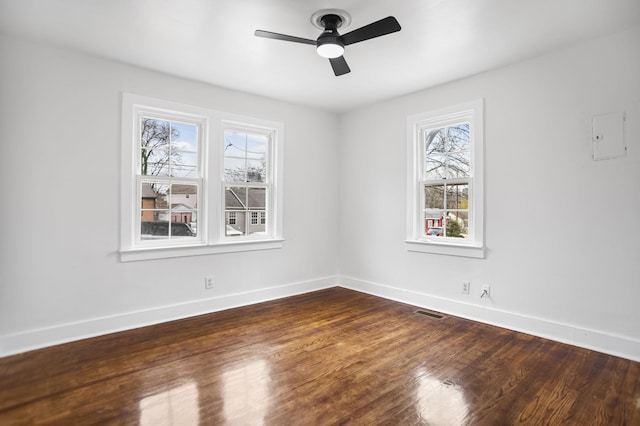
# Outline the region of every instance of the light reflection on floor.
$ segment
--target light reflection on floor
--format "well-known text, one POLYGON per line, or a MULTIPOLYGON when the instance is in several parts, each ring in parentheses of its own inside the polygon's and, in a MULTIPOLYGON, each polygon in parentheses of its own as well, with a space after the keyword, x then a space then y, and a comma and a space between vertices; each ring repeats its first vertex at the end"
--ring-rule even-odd
POLYGON ((269 396, 270 370, 267 362, 263 360, 255 360, 245 364, 240 367, 226 372, 222 374, 223 411, 225 420, 230 423, 235 423, 242 419, 250 419, 252 425, 263 425, 265 416, 269 408, 269 396))
POLYGON ((452 382, 444 381, 429 375, 426 368, 422 367, 417 370, 415 375, 417 384, 416 393, 417 408, 420 415, 426 424, 439 425, 462 425, 469 412, 469 409, 465 400, 463 390, 452 382))
POLYGON ((140 416, 140 426, 179 425, 198 425, 200 421, 199 414, 199 394, 197 385, 195 381, 191 381, 144 398, 139 402, 140 416))

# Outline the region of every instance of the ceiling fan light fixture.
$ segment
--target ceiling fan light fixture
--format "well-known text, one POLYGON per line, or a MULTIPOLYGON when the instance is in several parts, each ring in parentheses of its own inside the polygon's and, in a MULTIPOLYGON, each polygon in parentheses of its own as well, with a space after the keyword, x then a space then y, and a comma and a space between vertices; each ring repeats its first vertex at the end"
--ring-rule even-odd
POLYGON ((315 45, 318 55, 329 60, 335 76, 341 76, 351 71, 343 55, 346 45, 350 45, 396 32, 401 30, 400 24, 392 15, 341 35, 338 31, 340 27, 348 25, 351 21, 349 14, 341 10, 335 9, 324 9, 313 14, 311 20, 314 25, 323 30, 319 37, 315 40, 262 30, 255 30, 255 36, 309 45, 315 45))
POLYGON ((343 55, 344 51, 344 46, 337 41, 330 41, 332 42, 320 43, 320 41, 317 45, 317 51, 318 55, 322 57, 331 59, 332 58, 337 58, 343 55))

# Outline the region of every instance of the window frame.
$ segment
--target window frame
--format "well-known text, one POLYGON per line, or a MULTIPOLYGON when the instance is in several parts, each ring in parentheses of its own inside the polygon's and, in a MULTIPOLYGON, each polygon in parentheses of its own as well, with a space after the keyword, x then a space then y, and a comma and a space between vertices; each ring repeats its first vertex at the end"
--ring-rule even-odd
MULTIPOLYGON (((132 144, 134 144, 135 192, 135 200, 142 200, 141 188, 143 183, 157 182, 166 184, 172 190, 174 185, 195 185, 197 189, 196 217, 203 216, 203 193, 205 189, 203 176, 204 170, 204 158, 206 158, 206 147, 205 141, 208 124, 208 117, 192 112, 171 111, 140 105, 134 108, 134 134, 132 144), (140 124, 143 117, 181 123, 196 125, 198 129, 197 151, 198 157, 198 177, 176 177, 161 175, 143 175, 137 172, 141 162, 141 151, 138 145, 138 136, 141 132, 140 124)), ((176 247, 198 245, 206 242, 206 219, 201 229, 199 225, 195 239, 172 239, 170 234, 168 240, 150 240, 146 241, 141 239, 141 220, 134 220, 134 245, 140 248, 162 248, 170 246, 176 247)), ((136 201, 133 206, 135 218, 139 218, 143 210, 140 203, 136 201)), ((173 211, 169 205, 167 212, 171 218, 173 211)))
MULTIPOLYGON (((224 175, 221 179, 221 190, 223 195, 222 206, 223 215, 227 213, 225 196, 227 187, 244 187, 247 192, 251 188, 262 188, 266 191, 265 210, 257 210, 247 209, 244 214, 239 216, 243 217, 245 231, 253 226, 262 224, 258 215, 258 222, 253 224, 253 212, 265 212, 272 209, 277 203, 273 196, 278 194, 274 190, 274 186, 276 182, 276 170, 277 162, 274 158, 275 152, 275 141, 277 137, 276 130, 272 127, 267 127, 262 125, 242 123, 231 119, 224 119, 222 123, 221 136, 227 131, 257 135, 266 137, 268 142, 265 159, 267 167, 264 182, 254 181, 239 181, 225 180, 224 175)), ((239 241, 251 241, 268 239, 272 231, 268 231, 267 237, 257 233, 241 236, 226 236, 224 230, 222 234, 226 241, 232 242, 239 241)), ((268 230, 272 230, 282 226, 276 221, 277 216, 271 215, 267 215, 270 220, 265 220, 264 226, 268 230)), ((224 150, 226 150, 226 139, 223 144, 222 161, 224 162, 224 150)), ((222 172, 224 174, 224 163, 222 172)), ((243 212, 239 210, 236 212, 243 212)))
MULTIPOLYGON (((284 125, 278 122, 204 108, 123 92, 122 97, 121 174, 121 210, 120 259, 124 262, 141 260, 283 248, 282 175, 284 125), (188 118, 202 123, 199 150, 199 165, 201 184, 198 195, 198 220, 196 240, 165 240, 141 243, 140 237, 140 180, 155 180, 155 176, 141 176, 139 169, 140 155, 138 147, 140 112, 151 112, 155 115, 167 117, 172 121, 183 121, 188 118), (224 130, 227 123, 246 129, 259 129, 272 135, 269 152, 270 193, 267 201, 269 233, 258 236, 227 238, 225 234, 226 225, 224 195, 224 130)), ((174 178, 177 183, 191 183, 192 179, 174 178)))
POLYGON ((484 258, 485 253, 484 238, 484 143, 483 116, 483 99, 477 100, 432 111, 411 115, 407 119, 407 208, 406 248, 410 251, 479 258, 484 258), (425 186, 439 182, 453 184, 465 181, 469 185, 468 204, 469 238, 441 237, 425 235, 425 186), (426 179, 424 171, 425 163, 425 142, 424 133, 429 130, 454 126, 463 123, 469 123, 470 153, 470 174, 468 178, 434 179, 426 179))

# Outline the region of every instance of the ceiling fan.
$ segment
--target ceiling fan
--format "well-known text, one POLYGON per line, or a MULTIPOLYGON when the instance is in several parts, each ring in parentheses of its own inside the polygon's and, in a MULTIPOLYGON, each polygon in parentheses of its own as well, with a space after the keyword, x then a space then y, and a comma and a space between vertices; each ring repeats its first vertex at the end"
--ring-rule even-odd
POLYGON ((347 12, 336 9, 325 9, 314 13, 311 18, 311 22, 318 28, 323 30, 319 37, 315 40, 261 30, 255 30, 255 36, 298 43, 315 45, 318 54, 323 57, 328 58, 336 76, 344 75, 351 71, 343 55, 345 46, 399 31, 401 27, 395 17, 390 16, 354 30, 342 35, 339 34, 338 29, 349 24, 352 20, 347 12))

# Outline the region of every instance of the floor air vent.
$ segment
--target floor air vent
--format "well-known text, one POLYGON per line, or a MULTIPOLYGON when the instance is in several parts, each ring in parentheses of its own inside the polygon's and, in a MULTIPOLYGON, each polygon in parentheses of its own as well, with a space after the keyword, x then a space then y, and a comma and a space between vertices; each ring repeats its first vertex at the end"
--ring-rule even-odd
POLYGON ((436 312, 424 310, 417 310, 413 312, 416 314, 417 314, 430 317, 437 319, 441 319, 445 316, 441 314, 436 312))

